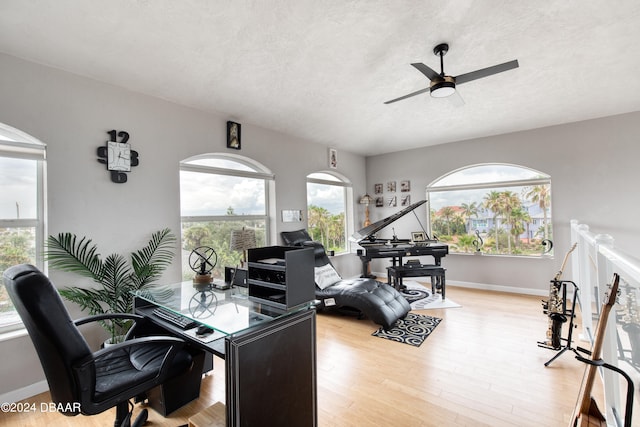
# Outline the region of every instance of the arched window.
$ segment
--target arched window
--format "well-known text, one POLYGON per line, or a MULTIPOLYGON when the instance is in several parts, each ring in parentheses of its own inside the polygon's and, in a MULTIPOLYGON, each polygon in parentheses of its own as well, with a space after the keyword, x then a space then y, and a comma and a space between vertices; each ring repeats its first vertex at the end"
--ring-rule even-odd
MULTIPOLYGON (((36 139, 18 130, 0 123, 0 275, 10 266, 23 263, 30 263, 43 269, 42 253, 44 238, 44 185, 45 145, 36 139)), ((0 333, 21 328, 22 324, 6 292, 4 285, 0 282, 0 333)))
POLYGON ((467 253, 479 251, 485 254, 539 256, 549 248, 546 241, 552 239, 551 180, 549 175, 523 166, 504 164, 483 164, 466 167, 452 172, 436 180, 427 187, 427 191, 430 231, 441 240, 450 244, 450 252, 467 253))
POLYGON ((314 240, 322 242, 327 250, 333 250, 337 253, 345 252, 349 250, 346 237, 351 226, 349 219, 351 215, 348 207, 352 205, 352 194, 351 183, 345 178, 333 173, 325 172, 318 172, 307 175, 307 205, 308 231, 314 240))
POLYGON ((240 266, 244 253, 230 247, 232 231, 245 229, 255 231, 257 247, 268 245, 269 227, 269 188, 274 178, 270 172, 260 164, 242 156, 215 154, 192 157, 180 163, 180 181, 183 279, 191 279, 194 273, 189 264, 189 256, 194 248, 201 246, 213 247, 217 255, 217 263, 213 273, 214 278, 224 278, 224 266, 232 267, 240 266))

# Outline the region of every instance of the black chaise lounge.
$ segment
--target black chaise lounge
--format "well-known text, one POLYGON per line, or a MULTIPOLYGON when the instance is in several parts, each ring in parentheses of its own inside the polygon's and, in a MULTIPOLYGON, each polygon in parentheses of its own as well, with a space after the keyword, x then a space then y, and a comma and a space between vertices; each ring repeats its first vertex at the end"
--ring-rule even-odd
POLYGON ((393 287, 370 278, 342 279, 335 270, 321 243, 313 241, 305 229, 281 233, 284 243, 289 246, 309 246, 314 248, 315 263, 316 297, 320 302, 317 307, 319 311, 324 309, 337 308, 355 310, 380 325, 385 329, 390 329, 398 319, 404 318, 411 309, 406 299, 393 287))

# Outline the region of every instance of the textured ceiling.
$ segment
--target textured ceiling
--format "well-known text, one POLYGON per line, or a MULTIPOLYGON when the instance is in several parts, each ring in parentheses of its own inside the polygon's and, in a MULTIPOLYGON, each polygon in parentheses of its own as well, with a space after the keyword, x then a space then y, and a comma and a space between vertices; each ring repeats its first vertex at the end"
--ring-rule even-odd
POLYGON ((272 0, 266 1, 158 0, 0 0, 0 51, 5 53, 199 109, 221 113, 223 117, 272 129, 352 152, 371 155, 611 115, 640 110, 640 0, 557 0, 544 2, 484 0, 417 1, 369 0, 272 0), (446 73, 454 76, 518 58, 520 68, 458 86, 465 105, 455 106, 449 99, 432 99, 428 93, 389 105, 383 102, 426 87, 429 81, 409 64, 420 61, 439 71, 438 59, 431 50, 442 41, 451 45, 444 64, 446 73))

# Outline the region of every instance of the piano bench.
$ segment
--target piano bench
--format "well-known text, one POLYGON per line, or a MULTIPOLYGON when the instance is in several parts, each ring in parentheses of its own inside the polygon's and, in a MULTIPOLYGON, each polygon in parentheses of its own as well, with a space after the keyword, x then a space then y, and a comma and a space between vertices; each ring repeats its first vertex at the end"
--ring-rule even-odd
POLYGON ((429 276, 431 281, 432 293, 436 294, 439 289, 443 299, 445 299, 445 275, 446 269, 438 265, 418 265, 416 266, 393 266, 387 267, 388 279, 388 283, 399 291, 404 287, 403 282, 403 277, 424 277, 429 276))

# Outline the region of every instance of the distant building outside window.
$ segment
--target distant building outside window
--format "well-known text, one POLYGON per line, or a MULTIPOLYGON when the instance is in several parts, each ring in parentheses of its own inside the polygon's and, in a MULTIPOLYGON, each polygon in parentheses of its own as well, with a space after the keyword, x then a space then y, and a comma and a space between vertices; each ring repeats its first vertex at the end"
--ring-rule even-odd
POLYGON ((547 248, 543 241, 552 239, 551 179, 549 175, 523 166, 504 164, 482 164, 467 167, 454 171, 438 179, 427 187, 427 191, 430 231, 442 241, 448 243, 452 253, 466 253, 475 252, 479 241, 483 242, 481 249, 483 254, 530 256, 540 256, 547 248))

